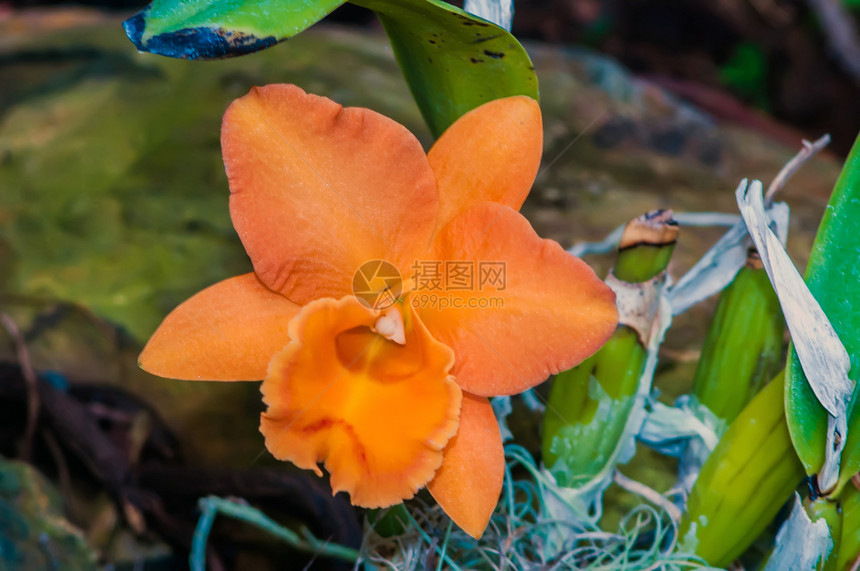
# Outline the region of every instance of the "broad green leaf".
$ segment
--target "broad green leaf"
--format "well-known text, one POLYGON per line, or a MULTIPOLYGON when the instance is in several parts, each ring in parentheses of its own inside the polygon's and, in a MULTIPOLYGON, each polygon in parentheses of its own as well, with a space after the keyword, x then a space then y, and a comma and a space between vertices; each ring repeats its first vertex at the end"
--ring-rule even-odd
POLYGON ((343 4, 344 0, 178 0, 154 0, 146 9, 124 22, 124 28, 129 38, 139 50, 170 57, 201 60, 237 56, 261 50, 293 36, 306 29, 343 4))
MULTIPOLYGON (((506 30, 440 0, 355 0, 356 4, 375 11, 384 25, 410 88, 434 136, 438 136, 461 115, 485 102, 506 96, 523 95, 538 99, 537 79, 530 59, 518 41, 506 30)), ((242 55, 267 48, 304 30, 342 4, 344 0, 241 0, 208 2, 203 0, 155 0, 148 8, 125 22, 126 33, 138 49, 170 57, 204 60, 242 55)))
MULTIPOLYGON (((851 363, 850 378, 856 381, 860 378, 860 265, 857 260, 860 249, 860 137, 858 137, 842 171, 823 217, 812 251, 805 278, 807 285, 828 317, 846 349, 851 363)), ((786 415, 792 440, 807 473, 813 475, 820 471, 824 462, 827 413, 815 397, 800 366, 796 352, 792 349, 789 355, 786 380, 786 415)), ((849 428, 840 471, 840 487, 850 475, 860 470, 860 418, 855 407, 854 413, 849 418, 849 428)))
POLYGON ((437 137, 460 116, 487 101, 520 94, 538 99, 538 83, 531 60, 519 42, 506 30, 440 0, 354 0, 355 4, 371 9, 377 13, 388 35, 397 58, 412 92, 432 133, 437 137))

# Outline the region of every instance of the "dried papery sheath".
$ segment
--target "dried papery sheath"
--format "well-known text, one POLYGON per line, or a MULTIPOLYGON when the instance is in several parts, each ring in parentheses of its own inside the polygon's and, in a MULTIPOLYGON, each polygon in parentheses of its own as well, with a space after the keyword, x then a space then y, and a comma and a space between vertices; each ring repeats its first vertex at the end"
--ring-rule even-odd
MULTIPOLYGON (((674 284, 669 294, 674 316, 682 313, 697 303, 717 293, 728 286, 745 263, 747 250, 751 243, 743 220, 738 220, 692 268, 674 284)), ((790 212, 788 206, 783 203, 774 203, 767 210, 768 216, 775 225, 780 241, 784 244, 787 237, 790 212)))
POLYGON ((782 525, 777 535, 774 549, 763 571, 778 571, 789 569, 796 571, 816 571, 834 548, 834 544, 827 521, 823 518, 813 521, 801 501, 799 495, 795 494, 794 503, 790 516, 782 525))
POLYGON ((465 11, 485 19, 509 31, 510 31, 514 12, 514 4, 513 0, 465 0, 464 7, 465 11))
POLYGON ((614 274, 609 274, 604 282, 616 293, 616 303, 619 310, 619 324, 627 326, 636 332, 641 343, 645 346, 650 344, 652 328, 654 324, 654 319, 658 306, 658 301, 665 282, 665 275, 661 275, 645 282, 633 283, 618 279, 614 274))
POLYGON ((738 223, 741 219, 740 215, 727 213, 715 212, 674 212, 674 220, 681 226, 704 227, 718 227, 720 226, 731 227, 738 223))
POLYGON ((726 427, 726 423, 717 417, 707 408, 688 395, 680 396, 673 406, 668 406, 656 400, 649 402, 648 413, 637 437, 639 441, 665 455, 679 458, 678 479, 678 486, 688 494, 700 471, 701 467, 717 444, 726 427))
POLYGON ((844 446, 847 429, 847 410, 855 384, 848 376, 850 365, 848 354, 826 315, 810 292, 779 240, 769 226, 764 207, 761 182, 755 180, 750 185, 744 179, 735 192, 741 213, 780 301, 799 361, 815 396, 829 414, 824 465, 819 474, 819 487, 826 491, 835 484, 838 477, 841 452, 844 446))

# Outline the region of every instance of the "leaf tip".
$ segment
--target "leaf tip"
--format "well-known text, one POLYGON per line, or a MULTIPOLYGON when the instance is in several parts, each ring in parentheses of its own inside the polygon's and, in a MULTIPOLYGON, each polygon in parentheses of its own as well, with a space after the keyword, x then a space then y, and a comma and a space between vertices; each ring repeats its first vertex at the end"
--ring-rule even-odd
POLYGON ((147 22, 147 11, 143 10, 122 23, 128 37, 138 50, 168 57, 192 60, 201 60, 220 59, 244 55, 265 49, 277 43, 278 39, 273 36, 258 37, 251 33, 214 26, 202 26, 186 28, 145 37, 147 22))
POLYGON ((141 11, 123 22, 123 27, 129 40, 141 51, 146 51, 141 41, 146 22, 145 19, 145 11, 141 11))

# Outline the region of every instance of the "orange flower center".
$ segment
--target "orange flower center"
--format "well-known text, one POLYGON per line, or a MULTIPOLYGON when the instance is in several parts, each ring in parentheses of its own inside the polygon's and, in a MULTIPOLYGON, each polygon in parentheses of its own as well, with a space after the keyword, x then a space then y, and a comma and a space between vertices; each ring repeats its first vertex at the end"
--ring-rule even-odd
POLYGON ((355 504, 371 507, 389 506, 411 496, 428 482, 442 463, 442 450, 457 430, 461 398, 460 389, 448 373, 453 363, 453 351, 430 336, 423 324, 406 304, 397 304, 384 313, 370 309, 351 296, 336 300, 326 298, 308 304, 290 325, 291 343, 273 359, 262 388, 268 410, 263 414, 261 426, 269 450, 278 458, 289 460, 301 467, 319 471, 317 462, 325 462, 334 491, 347 491, 355 504), (401 334, 402 344, 392 339, 401 334))

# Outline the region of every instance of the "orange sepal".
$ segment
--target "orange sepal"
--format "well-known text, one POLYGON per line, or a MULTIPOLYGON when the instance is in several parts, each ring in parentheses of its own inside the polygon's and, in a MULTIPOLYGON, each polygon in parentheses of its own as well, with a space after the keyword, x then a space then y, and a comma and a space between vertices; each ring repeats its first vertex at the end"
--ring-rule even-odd
POLYGON ((498 425, 489 399, 463 392, 459 431, 445 449, 443 464, 427 487, 434 498, 454 522, 471 536, 477 539, 481 537, 497 504, 503 484, 505 462, 503 445, 498 425))
POLYGON ((496 202, 518 210, 528 194, 539 168, 542 152, 542 124, 540 108, 534 99, 523 95, 490 101, 466 113, 447 129, 429 151, 428 156, 439 190, 439 218, 436 226, 440 228, 460 212, 477 203, 485 201, 496 202))
POLYGON ((273 360, 261 390, 268 408, 262 416, 260 429, 273 456, 319 473, 318 463, 323 461, 331 476, 332 490, 349 492, 353 504, 368 507, 386 507, 411 497, 432 478, 442 461, 442 450, 457 430, 461 397, 460 389, 448 374, 454 358, 450 349, 433 339, 418 319, 404 305, 405 345, 400 345, 373 333, 370 329, 382 313, 365 308, 351 296, 339 300, 323 299, 308 304, 291 324, 291 344, 273 360))
POLYGON ((376 259, 387 259, 405 272, 416 249, 426 248, 436 221, 437 193, 434 175, 420 143, 405 127, 369 109, 345 108, 328 99, 307 93, 293 85, 271 85, 252 89, 250 93, 232 103, 224 114, 221 138, 224 161, 231 190, 230 209, 233 222, 258 275, 265 285, 301 304, 324 297, 339 298, 350 293, 351 277, 362 263, 376 259))
POLYGON ((453 373, 463 390, 485 396, 516 394, 543 382, 549 375, 572 367, 597 351, 615 330, 617 319, 614 293, 594 273, 588 265, 563 250, 556 242, 539 238, 525 218, 511 208, 492 203, 482 203, 459 215, 439 233, 430 258, 472 263, 474 283, 464 291, 446 291, 448 307, 420 302, 427 297, 416 291, 411 295, 418 301, 421 318, 435 338, 453 348, 457 358, 453 373), (481 283, 489 263, 494 269, 505 273, 502 282, 481 283))
POLYGON ((288 324, 301 308, 295 303, 263 286, 253 272, 222 281, 200 292, 181 304, 168 315, 152 336, 139 357, 139 366, 153 374, 173 379, 226 381, 259 380, 265 377, 270 359, 289 343, 288 324))

